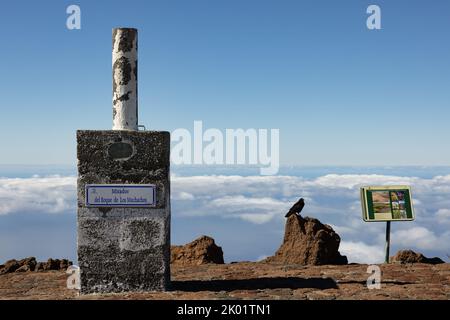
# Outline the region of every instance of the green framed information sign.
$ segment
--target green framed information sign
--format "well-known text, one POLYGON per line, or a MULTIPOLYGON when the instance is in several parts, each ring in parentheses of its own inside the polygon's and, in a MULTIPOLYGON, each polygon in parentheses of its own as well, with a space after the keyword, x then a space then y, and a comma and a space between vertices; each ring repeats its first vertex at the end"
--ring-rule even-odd
POLYGON ((415 217, 412 203, 411 190, 410 186, 370 186, 361 188, 361 199, 364 221, 370 222, 385 221, 412 221, 415 217))

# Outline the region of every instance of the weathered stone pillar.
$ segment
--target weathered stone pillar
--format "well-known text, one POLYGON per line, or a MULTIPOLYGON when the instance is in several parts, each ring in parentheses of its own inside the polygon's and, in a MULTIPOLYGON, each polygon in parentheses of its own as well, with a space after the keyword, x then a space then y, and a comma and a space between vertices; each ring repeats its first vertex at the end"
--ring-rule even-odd
POLYGON ((129 51, 131 44, 136 51, 137 37, 136 29, 116 29, 113 33, 114 52, 118 50, 126 59, 118 58, 120 66, 114 64, 114 123, 114 130, 77 130, 78 187, 78 261, 80 268, 81 293, 166 290, 169 284, 170 276, 170 132, 142 131, 132 131, 137 129, 137 103, 134 102, 136 83, 132 84, 127 75, 136 75, 136 63, 130 61, 129 51), (131 68, 129 72, 128 62, 131 68))

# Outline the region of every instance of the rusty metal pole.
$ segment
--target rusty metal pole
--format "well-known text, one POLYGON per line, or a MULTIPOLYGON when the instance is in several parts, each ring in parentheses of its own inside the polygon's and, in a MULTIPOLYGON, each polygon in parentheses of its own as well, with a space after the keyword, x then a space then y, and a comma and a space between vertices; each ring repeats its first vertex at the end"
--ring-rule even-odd
POLYGON ((137 84, 138 72, 137 66, 138 60, 137 54, 138 44, 138 33, 137 29, 131 28, 114 28, 112 34, 112 58, 113 80, 113 130, 138 130, 138 82, 137 84))

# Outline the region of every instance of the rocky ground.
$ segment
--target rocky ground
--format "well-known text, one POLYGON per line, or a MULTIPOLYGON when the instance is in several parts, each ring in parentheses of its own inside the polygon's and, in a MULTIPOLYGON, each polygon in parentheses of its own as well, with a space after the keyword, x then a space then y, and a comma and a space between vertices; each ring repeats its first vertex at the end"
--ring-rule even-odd
POLYGON ((322 224, 319 220, 292 214, 287 218, 283 242, 275 254, 261 262, 244 262, 224 264, 222 248, 211 237, 203 236, 185 245, 171 247, 171 257, 172 285, 168 292, 159 292, 86 295, 80 296, 77 291, 67 289, 66 284, 68 275, 63 271, 72 263, 65 259, 50 259, 46 262, 37 262, 34 257, 17 260, 9 260, 0 266, 0 299, 387 299, 450 299, 450 264, 438 258, 427 258, 423 254, 408 250, 401 250, 390 260, 394 263, 381 265, 381 289, 368 289, 367 283, 370 273, 367 265, 347 264, 347 258, 339 253, 340 236, 328 225, 322 224))
POLYGON ((367 265, 345 265, 309 266, 243 262, 230 264, 209 264, 197 266, 172 266, 172 288, 169 292, 155 293, 131 293, 79 296, 77 291, 66 289, 67 275, 61 271, 17 272, 0 275, 0 299, 389 299, 450 299, 450 263, 433 265, 420 263, 380 265, 382 273, 381 288, 369 290, 366 285, 368 276, 367 265))

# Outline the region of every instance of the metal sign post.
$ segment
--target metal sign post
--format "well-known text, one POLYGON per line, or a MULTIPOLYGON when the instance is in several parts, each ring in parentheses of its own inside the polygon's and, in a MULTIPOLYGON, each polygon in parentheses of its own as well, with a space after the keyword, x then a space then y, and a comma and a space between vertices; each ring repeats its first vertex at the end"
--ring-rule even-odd
POLYGON ((361 187, 360 191, 363 216, 363 220, 367 222, 386 222, 385 249, 385 263, 389 263, 390 243, 390 239, 391 221, 411 221, 415 219, 410 186, 369 186, 361 187))
POLYGON ((386 224, 386 242, 385 253, 386 251, 385 259, 385 263, 389 263, 389 259, 390 245, 390 237, 391 221, 387 221, 386 224))

